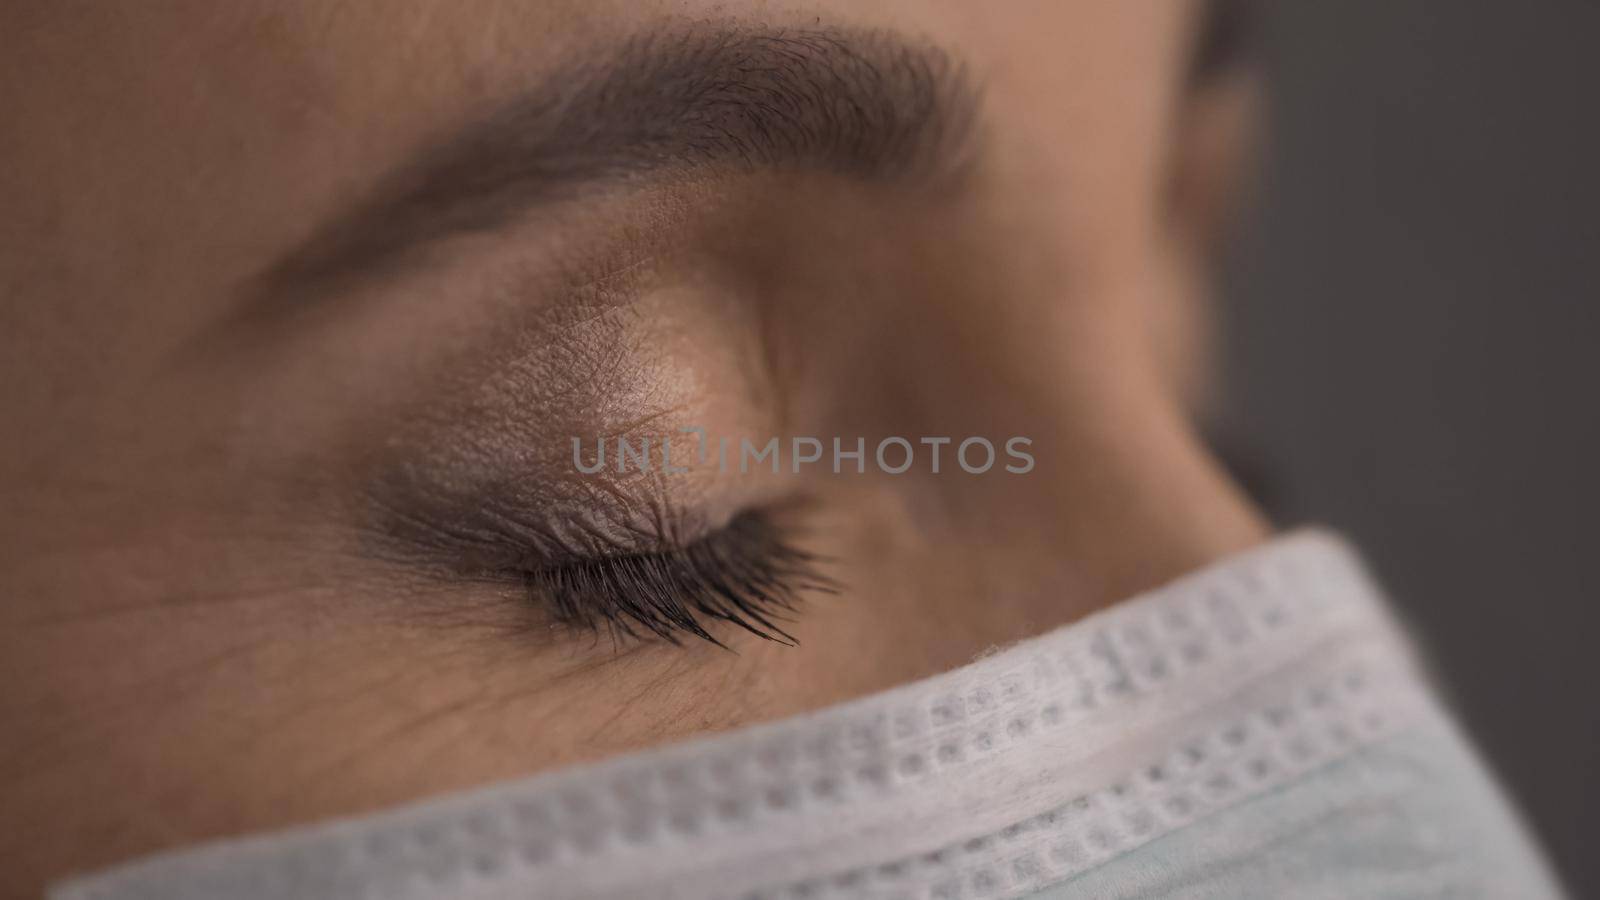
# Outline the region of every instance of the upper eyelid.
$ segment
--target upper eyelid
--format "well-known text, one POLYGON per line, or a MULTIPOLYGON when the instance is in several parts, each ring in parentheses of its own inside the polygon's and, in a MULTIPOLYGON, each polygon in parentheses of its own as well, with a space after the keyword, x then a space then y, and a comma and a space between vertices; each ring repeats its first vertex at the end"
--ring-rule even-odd
POLYGON ((818 559, 793 547, 779 526, 765 513, 748 510, 718 530, 684 547, 623 556, 602 557, 529 574, 529 586, 555 606, 554 613, 571 624, 597 629, 600 623, 636 638, 635 626, 674 643, 679 632, 721 645, 700 618, 724 621, 764 638, 792 644, 795 638, 774 620, 792 611, 801 589, 831 590, 832 582, 816 570, 818 559), (568 579, 574 569, 581 569, 589 578, 568 579))

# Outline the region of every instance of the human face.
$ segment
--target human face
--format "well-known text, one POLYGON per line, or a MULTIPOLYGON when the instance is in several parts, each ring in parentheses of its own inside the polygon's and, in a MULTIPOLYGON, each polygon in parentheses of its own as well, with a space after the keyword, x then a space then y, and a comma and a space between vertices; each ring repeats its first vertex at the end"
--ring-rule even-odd
POLYGON ((0 852, 29 884, 157 847, 361 810, 812 708, 955 666, 989 647, 1037 633, 1259 538, 1261 528, 1194 441, 1150 332, 1151 300, 1171 294, 1172 251, 1165 193, 1194 10, 1173 2, 508 3, 15 4, 0 13, 0 187, 5 413, 0 480, 9 503, 0 558, 0 783, 7 798, 0 852), (694 447, 690 428, 758 446, 780 438, 782 466, 582 473, 572 442, 694 447), (998 463, 971 475, 954 455, 966 437, 990 440, 998 463), (884 471, 873 449, 900 436, 917 452, 906 473, 884 471), (831 468, 832 439, 866 446, 866 472, 831 468), (824 460, 793 471, 794 436, 816 437, 824 460), (1034 465, 1007 472, 1006 441, 1021 437, 1034 465))

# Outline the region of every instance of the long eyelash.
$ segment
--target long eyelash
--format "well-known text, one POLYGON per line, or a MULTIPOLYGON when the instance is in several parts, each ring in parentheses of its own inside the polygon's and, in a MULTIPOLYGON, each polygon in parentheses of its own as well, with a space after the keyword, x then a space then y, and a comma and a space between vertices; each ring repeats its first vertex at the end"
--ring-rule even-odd
POLYGON ((834 592, 837 585, 817 572, 818 558, 794 547, 769 516, 755 510, 739 514, 723 528, 681 548, 606 555, 524 574, 531 593, 548 603, 558 621, 595 631, 605 628, 614 636, 636 639, 649 634, 675 644, 686 634, 726 647, 707 627, 708 621, 728 622, 765 639, 794 646, 797 640, 780 626, 794 612, 799 590, 834 592))

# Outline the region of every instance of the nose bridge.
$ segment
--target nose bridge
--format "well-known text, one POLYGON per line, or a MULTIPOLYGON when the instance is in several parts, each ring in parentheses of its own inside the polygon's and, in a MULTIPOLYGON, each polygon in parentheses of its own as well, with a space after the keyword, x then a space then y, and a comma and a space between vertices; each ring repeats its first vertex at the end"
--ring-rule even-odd
POLYGON ((1086 421, 1106 418, 1106 411, 1149 387, 1138 341, 1139 260, 1117 229, 1076 233, 1052 191, 1019 203, 976 184, 954 194, 843 191, 825 181, 798 192, 779 222, 770 222, 770 208, 752 216, 781 227, 782 241, 752 242, 753 228, 729 232, 724 238, 749 250, 737 274, 742 294, 760 304, 768 366, 784 408, 779 419, 793 433, 873 441, 888 436, 1004 439, 1021 434, 1059 446, 1082 439, 1086 421))
POLYGON ((874 413, 919 429, 977 433, 1058 430, 1094 392, 1129 374, 1122 369, 1139 364, 1120 317, 1091 314, 1119 302, 1091 284, 1077 281, 1047 249, 1048 236, 1032 232, 1021 242, 967 241, 945 234, 918 245, 898 272, 877 282, 858 313, 864 324, 860 346, 844 357, 856 374, 836 384, 847 403, 881 405, 874 413), (881 392, 861 390, 865 383, 880 386, 881 392))

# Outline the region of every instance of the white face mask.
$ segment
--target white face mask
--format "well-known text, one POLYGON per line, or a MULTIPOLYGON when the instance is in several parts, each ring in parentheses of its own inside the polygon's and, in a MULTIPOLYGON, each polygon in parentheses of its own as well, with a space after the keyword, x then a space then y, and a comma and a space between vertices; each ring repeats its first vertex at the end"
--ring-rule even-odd
POLYGON ((1309 533, 1284 538, 1077 623, 938 677, 795 719, 428 801, 394 811, 164 855, 61 885, 56 898, 316 898, 743 897, 1292 896, 1416 895, 1555 896, 1558 892, 1497 793, 1418 678, 1406 643, 1348 549, 1328 535, 1309 533))

